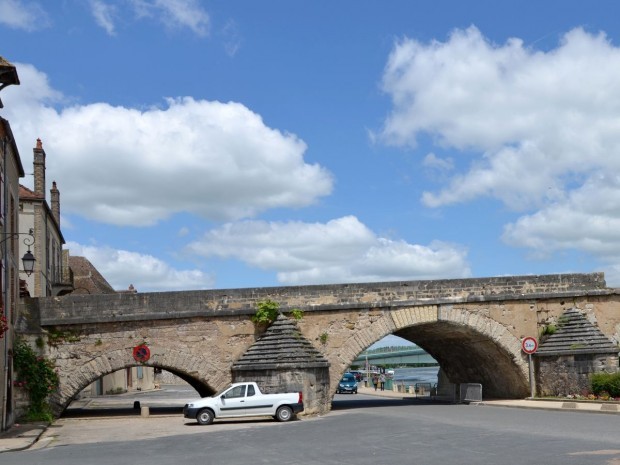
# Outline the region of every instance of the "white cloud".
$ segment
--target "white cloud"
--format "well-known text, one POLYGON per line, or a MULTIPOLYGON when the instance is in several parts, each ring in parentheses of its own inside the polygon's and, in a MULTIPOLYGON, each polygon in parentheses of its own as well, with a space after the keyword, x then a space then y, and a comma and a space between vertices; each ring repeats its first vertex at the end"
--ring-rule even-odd
POLYGON ((384 141, 402 145, 415 145, 417 137, 422 132, 432 133, 444 146, 477 151, 481 155, 467 173, 456 175, 448 187, 437 193, 426 192, 423 200, 431 207, 471 200, 482 195, 495 196, 514 208, 537 206, 546 201, 549 190, 569 188, 574 174, 589 176, 593 171, 620 167, 620 159, 612 155, 620 148, 620 82, 616 77, 620 71, 620 51, 610 43, 603 34, 591 35, 578 28, 566 34, 558 48, 545 53, 527 49, 519 39, 511 39, 503 45, 490 44, 475 27, 455 31, 445 43, 434 42, 427 45, 408 39, 396 44, 386 67, 383 83, 385 91, 391 95, 395 107, 386 122, 382 135, 384 141))
POLYGON ((39 2, 15 0, 0 0, 0 24, 4 24, 12 28, 18 29, 22 29, 29 32, 41 29, 49 25, 49 19, 47 14, 39 2))
POLYGON ((466 252, 455 246, 438 242, 426 247, 378 237, 355 217, 349 216, 322 223, 245 221, 237 223, 229 223, 208 232, 201 241, 193 242, 189 247, 194 253, 206 257, 235 258, 257 268, 277 271, 278 281, 287 284, 296 284, 425 279, 452 277, 456 278, 467 277, 471 274, 466 261, 466 252))
POLYGON ((196 0, 130 0, 137 15, 141 17, 157 18, 167 27, 171 29, 188 28, 194 33, 199 36, 205 36, 209 34, 210 22, 209 14, 200 5, 196 0))
POLYGON ((179 212, 187 212, 216 220, 234 220, 255 215, 271 208, 297 208, 309 205, 332 191, 332 177, 323 167, 304 162, 305 143, 296 136, 266 126, 260 116, 237 102, 222 103, 184 98, 169 99, 164 108, 151 108, 143 111, 100 103, 55 109, 51 104, 59 106, 64 97, 51 88, 45 75, 28 65, 16 65, 22 85, 7 89, 3 96, 6 111, 16 137, 23 160, 28 160, 37 137, 42 138, 47 157, 47 177, 57 181, 62 195, 63 214, 76 213, 90 219, 117 225, 152 225, 179 212))
POLYGON ((224 44, 224 48, 226 52, 230 57, 234 57, 238 51, 241 46, 242 42, 241 34, 238 27, 237 23, 233 20, 229 20, 224 26, 221 31, 221 35, 223 36, 224 44))
POLYGON ((441 158, 437 157, 434 153, 428 153, 424 158, 422 163, 425 167, 441 171, 451 171, 454 167, 454 161, 450 158, 441 158))
POLYGON ((589 178, 579 189, 573 190, 569 196, 531 215, 523 216, 513 223, 506 226, 503 237, 506 242, 512 245, 530 248, 542 254, 564 249, 577 249, 585 251, 605 261, 612 257, 616 259, 620 258, 620 238, 617 233, 620 228, 620 178, 612 174, 589 178))
POLYGON ((65 246, 72 256, 82 256, 87 258, 116 290, 126 290, 132 283, 138 292, 159 291, 167 291, 189 289, 206 289, 214 287, 214 280, 212 276, 206 274, 199 270, 177 270, 172 268, 164 262, 150 255, 141 254, 124 250, 119 250, 108 247, 88 246, 69 241, 65 246))
POLYGON ((446 41, 425 43, 406 38, 395 45, 385 69, 383 87, 393 100, 393 109, 386 121, 380 137, 385 143, 414 147, 421 133, 429 134, 444 149, 473 159, 467 171, 455 170, 440 190, 422 194, 423 204, 432 207, 468 202, 484 196, 497 198, 512 210, 523 212, 523 216, 505 229, 504 239, 510 244, 529 248, 539 255, 565 249, 577 249, 593 255, 604 261, 620 256, 620 243, 613 234, 620 222, 620 182, 610 174, 620 172, 620 82, 620 50, 601 33, 592 34, 576 28, 564 35, 556 48, 548 51, 539 51, 526 47, 520 39, 511 39, 503 44, 492 44, 475 27, 454 31, 446 41))
POLYGON ((105 29, 107 33, 112 36, 116 35, 114 20, 116 13, 116 8, 112 5, 108 4, 101 0, 90 0, 91 11, 98 25, 105 29))

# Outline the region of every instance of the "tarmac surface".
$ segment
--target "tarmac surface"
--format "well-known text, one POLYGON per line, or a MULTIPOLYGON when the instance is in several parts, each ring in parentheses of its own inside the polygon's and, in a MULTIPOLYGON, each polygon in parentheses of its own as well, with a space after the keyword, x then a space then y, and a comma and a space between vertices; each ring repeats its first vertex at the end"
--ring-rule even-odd
MULTIPOLYGON (((119 396, 114 396, 112 400, 105 401, 101 398, 94 398, 73 402, 71 410, 71 419, 85 417, 94 409, 100 409, 105 404, 111 408, 102 417, 99 411, 100 418, 89 422, 74 422, 74 427, 83 433, 75 436, 78 441, 89 442, 88 437, 95 442, 105 428, 112 434, 118 427, 118 422, 122 421, 124 426, 121 430, 122 439, 127 440, 133 430, 142 433, 145 421, 151 420, 153 425, 162 425, 160 433, 156 427, 148 429, 152 436, 169 433, 169 425, 164 427, 165 422, 157 421, 163 415, 167 415, 182 434, 201 433, 201 428, 188 423, 180 414, 180 407, 171 408, 168 414, 163 406, 166 401, 155 398, 144 399, 139 407, 140 414, 127 415, 127 396, 124 400, 119 396), (149 409, 159 409, 158 415, 149 417, 149 409), (115 408, 115 403, 124 407, 115 408)), ((54 428, 68 426, 69 422, 62 417, 51 424, 42 422, 14 424, 8 431, 0 433, 0 452, 17 451, 43 447, 54 439, 54 428)), ((514 400, 486 400, 474 404, 488 406, 558 410, 620 415, 620 404, 589 401, 534 399, 516 399, 514 400)), ((384 391, 358 386, 359 394, 400 399, 415 398, 415 394, 391 391, 384 391)), ((259 420, 245 420, 239 421, 228 421, 223 427, 229 429, 252 426, 275 424, 275 422, 259 420)), ((129 393, 133 398, 137 393, 129 393)))

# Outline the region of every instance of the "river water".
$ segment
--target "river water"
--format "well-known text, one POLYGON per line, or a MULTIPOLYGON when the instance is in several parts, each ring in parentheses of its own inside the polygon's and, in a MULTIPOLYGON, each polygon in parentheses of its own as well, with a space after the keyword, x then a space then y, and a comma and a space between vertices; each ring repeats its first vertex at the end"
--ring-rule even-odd
POLYGON ((414 385, 418 383, 429 383, 434 386, 437 382, 437 378, 439 366, 433 367, 399 368, 394 368, 394 375, 393 379, 395 383, 407 385, 414 385))

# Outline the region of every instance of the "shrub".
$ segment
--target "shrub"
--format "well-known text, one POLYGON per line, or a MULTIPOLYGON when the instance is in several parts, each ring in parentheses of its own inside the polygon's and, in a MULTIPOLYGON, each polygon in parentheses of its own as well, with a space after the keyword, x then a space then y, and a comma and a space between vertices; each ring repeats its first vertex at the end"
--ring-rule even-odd
POLYGON ((596 373, 592 374, 590 379, 591 383, 592 392, 598 396, 607 395, 613 397, 620 397, 620 372, 615 373, 596 373))
POLYGON ((556 333, 557 332, 557 328, 556 326, 552 324, 548 324, 543 327, 540 332, 540 337, 542 338, 550 336, 556 333))
MULTIPOLYGON (((278 303, 271 300, 257 302, 257 311, 251 318, 252 321, 261 325, 268 325, 277 319, 278 315, 280 312, 278 303)), ((290 310, 290 316, 296 320, 302 320, 304 312, 300 309, 294 308, 290 310)))
POLYGON ((255 314, 251 318, 253 322, 260 324, 269 324, 276 320, 279 312, 279 303, 269 300, 257 302, 257 310, 255 314))
POLYGON ((15 341, 13 349, 15 367, 19 378, 17 385, 25 387, 29 394, 30 404, 26 417, 30 420, 42 420, 51 421, 53 418, 50 407, 47 401, 49 394, 56 390, 59 384, 59 379, 53 362, 43 357, 37 355, 34 351, 25 341, 19 339, 15 341))
POLYGON ((290 313, 293 319, 297 320, 301 320, 303 317, 304 312, 301 309, 295 308, 293 309, 292 309, 290 313))

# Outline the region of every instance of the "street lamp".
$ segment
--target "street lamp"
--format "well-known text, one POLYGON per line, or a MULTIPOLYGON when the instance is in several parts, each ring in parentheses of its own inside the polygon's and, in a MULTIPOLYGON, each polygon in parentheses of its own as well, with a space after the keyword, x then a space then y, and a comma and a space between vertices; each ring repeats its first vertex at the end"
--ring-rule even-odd
POLYGON ((33 273, 36 260, 30 249, 30 248, 35 242, 34 231, 31 227, 28 233, 1 233, 2 236, 8 236, 0 241, 0 245, 12 238, 21 235, 26 235, 30 237, 24 238, 23 242, 29 248, 22 258, 23 269, 27 276, 29 276, 33 273))

